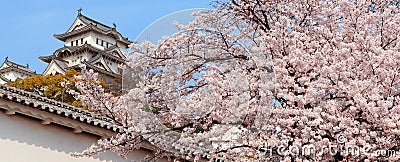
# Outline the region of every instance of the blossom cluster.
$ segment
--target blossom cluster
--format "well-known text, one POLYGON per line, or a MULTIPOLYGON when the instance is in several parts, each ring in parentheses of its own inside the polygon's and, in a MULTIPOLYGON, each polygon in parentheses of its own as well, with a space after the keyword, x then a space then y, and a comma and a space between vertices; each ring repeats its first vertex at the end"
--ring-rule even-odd
POLYGON ((195 13, 196 18, 187 25, 176 25, 180 32, 169 37, 165 37, 156 44, 148 42, 130 44, 132 51, 127 66, 138 71, 135 75, 138 79, 136 86, 123 96, 117 97, 111 96, 92 83, 96 74, 92 72, 86 73, 81 80, 88 80, 77 85, 86 95, 77 95, 89 108, 113 118, 116 123, 124 127, 125 131, 112 139, 123 141, 123 145, 114 145, 113 140, 101 141, 97 144, 105 148, 125 152, 139 146, 132 136, 141 136, 148 140, 154 135, 161 139, 162 143, 152 143, 164 151, 178 157, 196 160, 205 156, 210 159, 216 158, 250 160, 310 160, 398 160, 400 155, 388 157, 363 154, 354 156, 337 153, 318 156, 302 155, 294 155, 282 156, 276 153, 266 157, 262 148, 271 147, 278 147, 284 143, 288 146, 300 148, 310 145, 321 151, 325 145, 333 145, 346 148, 353 146, 368 148, 372 152, 380 150, 399 150, 400 124, 400 53, 398 34, 400 29, 399 4, 393 1, 358 1, 342 0, 336 1, 314 0, 304 1, 232 0, 218 3, 218 10, 195 13), (339 137, 345 137, 346 141, 342 141, 339 137))

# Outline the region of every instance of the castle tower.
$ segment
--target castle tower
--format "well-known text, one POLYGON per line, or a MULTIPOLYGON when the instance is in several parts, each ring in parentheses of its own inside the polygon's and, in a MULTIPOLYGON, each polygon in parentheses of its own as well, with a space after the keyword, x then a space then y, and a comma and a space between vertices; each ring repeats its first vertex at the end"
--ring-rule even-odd
POLYGON ((64 74, 67 69, 75 69, 79 70, 84 64, 87 69, 92 69, 99 73, 99 77, 107 84, 107 88, 115 92, 120 91, 122 78, 121 71, 118 66, 119 65, 124 63, 126 59, 126 51, 131 41, 121 35, 116 29, 116 25, 114 24, 110 27, 87 17, 82 14, 79 8, 78 14, 75 20, 65 33, 59 34, 55 34, 54 37, 64 42, 64 47, 57 49, 52 55, 39 57, 41 60, 49 64, 43 74, 44 75, 48 75, 60 73, 64 74))
POLYGON ((36 72, 30 70, 28 64, 26 65, 22 65, 12 62, 6 57, 4 62, 3 63, 0 67, 0 84, 5 84, 9 82, 14 81, 18 78, 24 79, 22 78, 30 77, 37 74, 36 73, 36 72))

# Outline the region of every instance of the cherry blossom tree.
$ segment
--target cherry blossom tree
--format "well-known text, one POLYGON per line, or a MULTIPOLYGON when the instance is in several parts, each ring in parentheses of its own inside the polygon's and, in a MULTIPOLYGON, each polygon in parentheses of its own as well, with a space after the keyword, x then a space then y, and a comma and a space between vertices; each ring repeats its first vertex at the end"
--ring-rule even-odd
POLYGON ((160 149, 157 153, 145 160, 154 160, 162 156, 173 156, 191 160, 209 159, 242 160, 283 160, 287 161, 316 160, 399 160, 400 154, 383 154, 399 151, 400 133, 400 81, 399 77, 400 63, 399 44, 397 40, 400 20, 399 13, 399 3, 395 1, 361 1, 341 0, 335 1, 313 0, 304 1, 254 0, 230 0, 216 3, 218 10, 196 13, 197 18, 188 25, 177 25, 180 32, 162 39, 156 45, 149 42, 131 44, 132 53, 126 65, 139 71, 136 75, 140 78, 137 85, 126 94, 118 97, 105 93, 103 89, 96 81, 96 74, 91 71, 86 72, 80 79, 86 80, 77 84, 78 89, 86 95, 71 92, 89 108, 97 111, 113 119, 114 123, 122 127, 123 131, 116 136, 100 141, 80 155, 90 155, 107 150, 121 152, 123 157, 134 149, 139 148, 142 140, 148 141, 160 149))

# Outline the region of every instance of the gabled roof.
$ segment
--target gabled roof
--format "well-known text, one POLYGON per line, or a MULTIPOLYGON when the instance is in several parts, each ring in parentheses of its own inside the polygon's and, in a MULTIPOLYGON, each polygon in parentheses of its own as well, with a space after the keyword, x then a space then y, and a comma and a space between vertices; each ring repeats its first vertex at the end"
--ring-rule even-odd
POLYGON ((97 55, 88 61, 86 62, 89 64, 93 65, 100 64, 103 69, 107 71, 112 71, 111 69, 105 61, 103 57, 101 55, 97 55))
POLYGON ((114 55, 115 54, 104 52, 103 52, 99 54, 105 57, 108 57, 109 59, 118 61, 118 62, 122 63, 126 62, 124 61, 126 60, 119 57, 114 55))
POLYGON ((3 73, 11 71, 15 71, 19 72, 28 76, 36 75, 36 72, 30 70, 28 64, 24 66, 25 65, 22 65, 12 62, 8 60, 8 57, 6 57, 5 61, 3 63, 0 67, 0 73, 3 73))
POLYGON ((96 26, 97 28, 102 30, 104 31, 108 31, 113 29, 113 28, 99 22, 88 17, 84 15, 80 12, 78 10, 78 14, 77 18, 85 24, 87 25, 91 24, 96 26))
POLYGON ((8 61, 8 57, 6 57, 4 62, 3 63, 0 67, 0 69, 5 68, 11 66, 27 70, 29 70, 29 65, 27 64, 28 65, 23 65, 15 63, 9 60, 8 61))
POLYGON ((60 54, 61 54, 65 51, 67 51, 71 53, 75 52, 79 52, 85 50, 89 50, 94 52, 97 53, 101 52, 102 50, 89 44, 83 44, 85 45, 77 46, 65 46, 61 48, 56 50, 53 54, 55 57, 61 57, 60 54))
POLYGON ((79 52, 84 50, 88 50, 94 52, 95 56, 95 57, 91 59, 88 62, 92 62, 91 60, 95 59, 96 56, 97 58, 99 54, 100 55, 104 57, 108 57, 109 59, 117 61, 121 63, 125 62, 126 56, 120 51, 118 47, 114 45, 104 50, 102 50, 96 47, 89 44, 85 44, 81 46, 65 46, 56 50, 53 54, 54 55, 44 56, 39 56, 39 59, 47 63, 49 63, 54 59, 61 58, 64 53, 66 52, 70 53, 79 52))
POLYGON ((103 53, 106 53, 116 57, 121 58, 125 60, 126 58, 125 52, 124 54, 117 45, 113 45, 103 51, 103 53))
POLYGON ((13 66, 11 66, 4 68, 0 69, 0 74, 1 74, 12 71, 14 72, 18 72, 28 76, 32 76, 37 74, 36 73, 32 71, 19 68, 17 68, 13 66))
POLYGON ((50 55, 48 56, 39 56, 39 59, 47 63, 49 63, 55 58, 54 55, 50 55))
POLYGON ((58 59, 55 59, 51 60, 51 61, 49 65, 48 65, 43 73, 43 75, 49 74, 48 73, 48 71, 51 70, 52 66, 53 67, 57 69, 59 70, 56 70, 60 72, 58 73, 65 73, 68 67, 67 63, 64 61, 58 59))
POLYGON ((114 27, 110 27, 81 14, 81 13, 78 9, 78 14, 74 22, 71 26, 65 33, 61 34, 55 34, 54 37, 62 41, 67 41, 65 40, 72 36, 90 31, 94 31, 105 35, 110 35, 116 38, 116 40, 128 45, 132 42, 127 39, 129 38, 124 37, 118 32, 116 31, 116 27, 114 23, 114 27))

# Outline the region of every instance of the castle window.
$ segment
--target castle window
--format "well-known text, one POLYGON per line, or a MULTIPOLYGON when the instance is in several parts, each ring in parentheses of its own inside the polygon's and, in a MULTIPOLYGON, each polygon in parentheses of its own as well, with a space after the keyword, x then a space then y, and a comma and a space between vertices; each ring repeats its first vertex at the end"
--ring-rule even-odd
POLYGON ((71 41, 71 46, 73 46, 73 41, 71 41))
POLYGON ((81 44, 83 44, 83 38, 81 38, 81 44))
POLYGON ((96 38, 96 44, 99 44, 99 40, 100 39, 96 38))
POLYGON ((106 43, 106 48, 110 47, 109 46, 109 43, 107 41, 106 43))
POLYGON ((105 41, 101 40, 101 46, 103 46, 104 42, 105 41))
POLYGON ((76 45, 78 45, 78 40, 76 40, 76 45))

